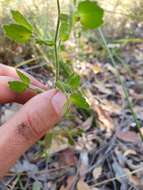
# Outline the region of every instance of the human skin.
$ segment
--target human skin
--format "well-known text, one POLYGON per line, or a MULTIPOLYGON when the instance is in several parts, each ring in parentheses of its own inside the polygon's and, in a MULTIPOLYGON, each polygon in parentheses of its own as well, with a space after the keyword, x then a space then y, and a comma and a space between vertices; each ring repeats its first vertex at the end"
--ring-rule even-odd
POLYGON ((39 139, 51 128, 60 120, 63 114, 63 109, 66 101, 66 97, 60 92, 55 89, 51 90, 47 90, 47 87, 32 77, 33 76, 27 75, 30 77, 31 83, 32 88, 39 88, 44 90, 45 92, 37 95, 35 92, 30 89, 26 90, 26 92, 19 94, 13 92, 9 89, 8 85, 8 81, 18 80, 17 74, 15 69, 11 67, 6 66, 0 63, 0 104, 10 103, 15 102, 23 104, 22 108, 9 120, 0 127, 0 178, 6 175, 6 173, 10 168, 23 153, 33 144, 39 139))

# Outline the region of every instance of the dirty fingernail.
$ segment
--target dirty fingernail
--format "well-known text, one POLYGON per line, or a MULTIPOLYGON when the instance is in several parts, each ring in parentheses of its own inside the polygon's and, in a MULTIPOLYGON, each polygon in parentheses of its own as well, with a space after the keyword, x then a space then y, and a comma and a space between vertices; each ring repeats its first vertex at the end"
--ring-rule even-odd
POLYGON ((59 92, 57 92, 53 97, 51 101, 54 108, 58 115, 62 116, 64 113, 64 108, 66 101, 67 100, 65 95, 63 93, 59 92))

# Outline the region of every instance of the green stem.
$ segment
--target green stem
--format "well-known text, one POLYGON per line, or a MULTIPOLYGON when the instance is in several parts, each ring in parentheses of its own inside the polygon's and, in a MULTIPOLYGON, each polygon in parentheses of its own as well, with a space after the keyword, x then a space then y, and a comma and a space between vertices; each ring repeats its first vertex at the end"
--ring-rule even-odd
MULTIPOLYGON (((126 84, 125 86, 123 79, 120 76, 120 74, 117 69, 116 70, 116 72, 117 78, 119 82, 122 86, 126 100, 127 100, 128 106, 132 114, 134 120, 136 124, 138 130, 140 134, 141 139, 143 140, 143 135, 140 130, 141 126, 140 127, 140 122, 138 120, 136 113, 134 111, 132 103, 129 98, 128 89, 126 88, 126 84)), ((108 46, 106 39, 101 29, 99 29, 99 33, 104 44, 105 48, 107 51, 112 63, 114 68, 116 68, 116 66, 116 62, 113 56, 111 51, 108 46)))
POLYGON ((58 49, 58 38, 60 23, 60 5, 59 0, 57 0, 57 4, 58 16, 56 28, 56 30, 54 42, 55 46, 54 44, 55 59, 56 74, 56 81, 59 80, 59 64, 58 49))

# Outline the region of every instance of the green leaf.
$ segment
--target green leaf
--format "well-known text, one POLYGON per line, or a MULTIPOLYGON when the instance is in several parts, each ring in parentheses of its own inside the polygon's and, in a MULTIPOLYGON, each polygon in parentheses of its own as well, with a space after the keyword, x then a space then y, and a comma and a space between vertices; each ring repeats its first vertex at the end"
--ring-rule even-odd
POLYGON ((40 39, 36 39, 36 43, 40 45, 54 46, 54 44, 55 44, 53 40, 48 40, 40 39))
POLYGON ((73 104, 79 108, 85 109, 89 109, 89 106, 86 100, 81 94, 82 93, 73 93, 72 95, 71 93, 70 100, 73 104))
POLYGON ((53 138, 53 135, 54 137, 53 133, 50 132, 46 134, 48 135, 45 136, 45 146, 47 149, 51 147, 53 138))
POLYGON ((66 136, 68 140, 69 145, 73 146, 75 143, 75 142, 71 133, 69 132, 65 134, 67 135, 66 136))
POLYGON ((68 78, 72 72, 72 68, 70 63, 66 62, 65 62, 62 60, 59 61, 60 67, 60 74, 64 76, 66 78, 68 78))
POLYGON ((27 20, 19 11, 15 10, 11 10, 12 17, 14 21, 18 24, 23 26, 28 29, 28 30, 32 32, 32 26, 27 20))
POLYGON ((17 73, 19 77, 23 82, 24 83, 28 85, 29 85, 30 81, 30 80, 24 73, 19 70, 16 70, 17 73))
POLYGON ((25 91, 28 87, 28 85, 20 81, 12 81, 8 82, 8 83, 11 90, 17 93, 21 93, 25 91))
POLYGON ((57 82, 56 80, 56 84, 55 84, 57 88, 61 90, 63 92, 65 92, 64 86, 62 82, 58 80, 57 82))
POLYGON ((7 25, 4 25, 3 28, 6 36, 12 40, 13 40, 19 43, 23 43, 27 42, 30 38, 32 34, 32 32, 23 26, 16 24, 11 24, 7 25))
POLYGON ((72 26, 72 19, 70 15, 65 14, 61 14, 61 23, 59 31, 59 38, 63 41, 64 41, 68 40, 71 32, 72 26))
POLYGON ((75 89, 79 87, 80 83, 80 79, 79 75, 75 74, 72 74, 67 81, 67 84, 73 89, 75 89))
POLYGON ((56 83, 56 87, 59 88, 62 92, 66 92, 65 91, 67 92, 70 91, 71 87, 67 84, 63 82, 58 80, 56 83))
POLYGON ((78 13, 80 20, 81 23, 85 28, 90 29, 94 29, 102 25, 103 21, 104 10, 97 4, 97 2, 86 0, 81 2, 80 2, 78 6, 78 13))

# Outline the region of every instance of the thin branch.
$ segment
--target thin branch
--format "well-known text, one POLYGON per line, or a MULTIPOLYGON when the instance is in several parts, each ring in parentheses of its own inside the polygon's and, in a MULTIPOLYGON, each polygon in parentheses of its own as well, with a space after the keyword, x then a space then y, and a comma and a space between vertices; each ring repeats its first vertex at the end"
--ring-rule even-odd
POLYGON ((120 180, 122 178, 130 176, 139 172, 143 171, 143 167, 141 167, 131 172, 129 172, 125 174, 115 177, 105 180, 101 182, 97 183, 94 185, 91 186, 95 187, 107 184, 107 183, 112 182, 116 180, 120 180))

